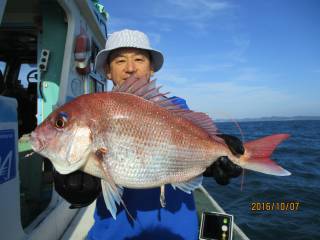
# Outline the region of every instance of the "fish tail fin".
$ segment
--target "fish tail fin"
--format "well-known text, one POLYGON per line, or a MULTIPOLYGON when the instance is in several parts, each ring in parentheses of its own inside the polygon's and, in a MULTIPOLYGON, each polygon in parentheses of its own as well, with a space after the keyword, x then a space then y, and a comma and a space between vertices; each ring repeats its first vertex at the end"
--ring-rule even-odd
POLYGON ((244 143, 245 148, 245 152, 244 156, 240 158, 240 166, 244 168, 260 172, 267 174, 279 176, 287 176, 292 174, 277 164, 277 163, 270 159, 271 154, 275 149, 281 142, 290 136, 287 134, 276 134, 248 142, 244 143))

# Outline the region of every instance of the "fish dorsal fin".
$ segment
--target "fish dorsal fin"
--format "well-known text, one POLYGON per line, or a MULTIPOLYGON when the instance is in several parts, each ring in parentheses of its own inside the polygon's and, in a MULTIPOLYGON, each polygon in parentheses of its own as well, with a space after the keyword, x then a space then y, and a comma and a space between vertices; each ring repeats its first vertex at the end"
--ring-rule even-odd
POLYGON ((203 129, 211 136, 212 136, 216 135, 218 130, 217 128, 210 117, 206 114, 201 112, 195 112, 188 110, 190 111, 180 112, 176 112, 175 114, 179 115, 185 118, 194 123, 199 127, 203 129))
POLYGON ((218 130, 211 118, 207 114, 200 112, 195 112, 191 110, 184 108, 183 104, 179 103, 179 101, 174 101, 180 98, 175 97, 171 98, 165 96, 170 92, 164 93, 158 92, 161 86, 157 87, 156 84, 156 79, 149 82, 144 78, 138 78, 134 76, 130 76, 121 86, 114 87, 113 92, 120 92, 129 93, 143 98, 154 103, 155 104, 170 111, 170 112, 174 114, 182 117, 188 120, 205 131, 213 138, 221 142, 221 139, 215 136, 218 132, 218 130))
POLYGON ((145 99, 156 103, 157 101, 162 100, 164 99, 166 94, 169 94, 167 93, 160 93, 159 90, 162 86, 156 87, 156 80, 153 80, 149 82, 144 78, 137 78, 133 76, 127 79, 126 80, 122 85, 116 87, 111 91, 116 92, 120 92, 129 93, 135 95, 136 95, 145 99))

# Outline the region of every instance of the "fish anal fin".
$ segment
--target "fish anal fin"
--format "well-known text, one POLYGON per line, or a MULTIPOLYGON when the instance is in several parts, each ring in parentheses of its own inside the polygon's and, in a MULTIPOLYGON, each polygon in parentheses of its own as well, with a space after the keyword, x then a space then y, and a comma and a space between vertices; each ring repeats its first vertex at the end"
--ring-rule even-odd
POLYGON ((160 190, 160 201, 161 207, 165 208, 164 207, 166 206, 165 195, 165 185, 161 185, 160 190))
POLYGON ((183 191, 189 194, 195 189, 201 186, 203 178, 203 176, 201 175, 198 176, 186 182, 178 183, 173 183, 171 184, 174 189, 177 188, 178 188, 183 191))

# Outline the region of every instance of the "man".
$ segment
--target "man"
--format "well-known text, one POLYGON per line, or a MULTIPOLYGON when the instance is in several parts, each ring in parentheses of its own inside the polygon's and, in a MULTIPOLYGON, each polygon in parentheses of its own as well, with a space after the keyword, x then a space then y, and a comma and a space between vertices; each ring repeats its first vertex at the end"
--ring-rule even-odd
MULTIPOLYGON (((65 176, 55 173, 55 186, 57 191, 70 202, 73 203, 72 207, 82 207, 92 202, 98 195, 96 209, 94 217, 95 222, 88 235, 88 239, 198 239, 198 222, 193 195, 184 192, 178 189, 174 191, 171 186, 167 185, 165 190, 166 202, 166 206, 162 208, 159 201, 160 192, 160 188, 148 189, 124 189, 123 200, 130 214, 135 218, 135 222, 132 221, 122 206, 118 209, 116 221, 112 218, 104 203, 104 199, 100 193, 99 181, 95 178, 83 173, 78 172, 65 176)), ((145 78, 150 80, 151 76, 161 68, 164 60, 163 55, 158 51, 151 48, 148 37, 143 32, 128 30, 123 30, 112 34, 106 42, 106 48, 98 53, 96 60, 96 70, 107 77, 108 79, 112 80, 115 86, 120 85, 133 75, 139 78, 145 78)), ((241 169, 235 165, 226 157, 222 157, 206 170, 205 176, 213 176, 219 184, 227 184, 230 177, 238 176, 241 172, 241 169)), ((236 154, 243 154, 243 147, 240 141, 236 138, 226 135, 221 135, 232 151, 236 154)), ((181 99, 178 99, 180 104, 185 101, 181 99)))

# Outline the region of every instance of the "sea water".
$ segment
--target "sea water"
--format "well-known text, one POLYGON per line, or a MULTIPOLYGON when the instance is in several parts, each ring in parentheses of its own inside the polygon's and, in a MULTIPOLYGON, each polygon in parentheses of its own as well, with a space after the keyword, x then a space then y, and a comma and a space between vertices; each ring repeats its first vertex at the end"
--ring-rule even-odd
MULTIPOLYGON (((292 175, 283 177, 268 175, 248 170, 244 171, 243 179, 240 177, 231 180, 231 183, 225 186, 218 185, 215 181, 210 178, 204 178, 204 186, 224 209, 228 213, 234 215, 234 219, 236 223, 247 235, 251 239, 265 240, 282 239, 308 239, 320 239, 320 121, 276 121, 254 122, 239 122, 244 137, 244 141, 248 141, 272 134, 281 133, 289 133, 291 136, 277 147, 271 158, 293 174, 292 175), (243 182, 242 191, 241 186, 242 180, 243 182)), ((222 132, 235 135, 241 138, 239 134, 239 129, 232 123, 217 123, 218 127, 222 132)))

